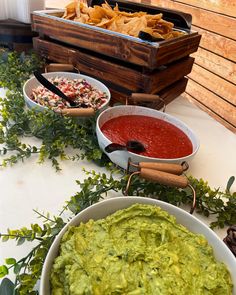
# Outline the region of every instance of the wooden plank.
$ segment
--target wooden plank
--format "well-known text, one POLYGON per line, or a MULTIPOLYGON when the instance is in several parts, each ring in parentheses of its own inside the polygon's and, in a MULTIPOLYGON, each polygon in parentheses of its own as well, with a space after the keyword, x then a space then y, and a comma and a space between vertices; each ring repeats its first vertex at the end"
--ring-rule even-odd
POLYGON ((186 93, 190 95, 200 102, 210 110, 214 111, 214 113, 215 113, 233 126, 236 127, 236 110, 235 106, 234 106, 220 98, 220 97, 210 91, 194 81, 190 79, 189 80, 186 90, 186 93))
POLYGON ((158 72, 150 77, 148 77, 148 84, 144 86, 144 92, 147 93, 156 93, 161 90, 165 88, 169 85, 179 80, 190 73, 194 62, 194 58, 190 57, 179 60, 178 62, 173 63, 169 65, 158 74, 158 72))
POLYGON ((140 91, 138 89, 143 89, 144 85, 144 80, 146 77, 142 75, 141 71, 139 72, 127 67, 108 61, 104 59, 87 54, 78 50, 77 49, 73 59, 73 62, 78 69, 82 72, 92 76, 100 80, 103 80, 105 84, 111 82, 109 83, 114 83, 119 86, 127 89, 132 92, 140 91))
POLYGON ((156 66, 161 66, 159 65, 167 64, 184 57, 188 56, 193 53, 196 52, 200 42, 201 36, 202 35, 191 35, 193 36, 188 36, 188 38, 182 39, 182 42, 177 44, 175 40, 170 40, 166 41, 166 43, 163 42, 159 47, 156 54, 156 66))
MULTIPOLYGON (((183 78, 169 86, 157 93, 164 101, 166 105, 172 101, 180 95, 185 91, 188 80, 187 78, 183 78)), ((118 89, 114 89, 112 85, 108 85, 109 89, 111 93, 111 105, 113 105, 117 103, 121 103, 124 104, 129 101, 128 100, 128 99, 131 94, 125 93, 121 91, 118 89)), ((149 106, 150 107, 154 106, 156 104, 150 103, 149 106)), ((147 106, 147 104, 144 105, 147 106)))
POLYGON ((185 92, 181 95, 183 96, 187 99, 192 103, 194 104, 204 111, 221 124, 231 131, 236 134, 236 127, 231 124, 225 120, 225 119, 221 117, 212 110, 210 109, 206 106, 197 100, 197 99, 190 95, 185 92))
POLYGON ((36 36, 32 32, 30 24, 25 24, 21 22, 9 19, 7 20, 0 20, 0 45, 7 46, 10 50, 14 50, 19 52, 31 50, 33 46, 32 41, 33 36, 36 36))
POLYGON ((33 35, 30 24, 25 24, 21 22, 9 19, 5 20, 0 20, 0 38, 2 38, 5 36, 9 36, 12 40, 15 39, 23 39, 32 41, 32 37, 33 35))
POLYGON ((184 4, 178 3, 176 1, 168 0, 152 0, 151 3, 153 5, 174 9, 187 13, 191 14, 193 18, 192 23, 197 26, 204 29, 211 31, 230 38, 236 40, 236 18, 229 17, 212 12, 200 9, 195 7, 184 4))
POLYGON ((233 84, 210 72, 202 67, 195 64, 193 67, 192 72, 187 76, 189 77, 193 80, 207 88, 209 90, 220 96, 227 101, 235 106, 236 106, 236 85, 233 84))
POLYGON ((60 63, 71 63, 82 72, 94 76, 98 79, 102 79, 108 82, 114 82, 114 78, 116 84, 132 91, 137 91, 143 87, 143 77, 142 73, 118 64, 116 64, 106 60, 100 56, 100 58, 83 52, 78 49, 73 49, 69 47, 63 46, 51 41, 43 40, 39 38, 34 38, 33 42, 34 44, 34 48, 38 53, 52 61, 60 63))
POLYGON ((188 84, 188 79, 186 78, 184 78, 176 82, 170 86, 164 89, 157 93, 164 101, 166 105, 168 104, 180 95, 186 90, 187 82, 188 84))
POLYGON ((32 29, 40 34, 40 36, 51 36, 56 39, 65 43, 82 48, 86 48, 105 55, 118 58, 118 59, 128 61, 137 65, 150 67, 150 62, 155 61, 154 54, 155 48, 145 43, 135 42, 131 40, 123 38, 118 38, 114 33, 109 35, 103 31, 96 30, 92 27, 81 27, 78 23, 71 21, 70 23, 64 22, 59 18, 50 18, 33 14, 33 18, 32 29))
POLYGON ((231 0, 213 0, 215 1, 207 0, 175 0, 175 2, 182 3, 194 6, 222 14, 228 15, 229 16, 236 17, 236 2, 231 0))
POLYGON ((236 84, 236 64, 224 58, 206 50, 199 48, 197 53, 193 54, 195 58, 195 63, 212 72, 220 76, 230 82, 236 84))
POLYGON ((113 87, 109 87, 110 92, 111 94, 111 98, 110 105, 112 106, 116 104, 126 104, 126 102, 128 99, 129 95, 121 92, 117 90, 112 88, 113 87))
POLYGON ((199 32, 202 36, 200 43, 200 47, 201 47, 221 56, 230 60, 236 62, 236 41, 216 34, 192 25, 192 29, 199 32))

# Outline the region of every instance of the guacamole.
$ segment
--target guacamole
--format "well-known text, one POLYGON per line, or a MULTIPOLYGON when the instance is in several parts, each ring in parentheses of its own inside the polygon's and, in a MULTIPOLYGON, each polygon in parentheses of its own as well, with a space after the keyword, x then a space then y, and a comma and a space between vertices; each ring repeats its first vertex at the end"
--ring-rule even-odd
POLYGON ((121 210, 103 219, 96 221, 91 220, 85 224, 81 223, 78 227, 70 227, 61 240, 59 256, 55 259, 51 273, 51 285, 52 295, 116 295, 120 294, 135 295, 147 295, 151 294, 158 295, 178 294, 183 295, 219 295, 232 294, 232 284, 230 275, 224 264, 216 261, 213 255, 213 250, 202 235, 192 233, 181 225, 177 224, 175 218, 156 206, 140 204, 136 204, 128 208, 121 210))

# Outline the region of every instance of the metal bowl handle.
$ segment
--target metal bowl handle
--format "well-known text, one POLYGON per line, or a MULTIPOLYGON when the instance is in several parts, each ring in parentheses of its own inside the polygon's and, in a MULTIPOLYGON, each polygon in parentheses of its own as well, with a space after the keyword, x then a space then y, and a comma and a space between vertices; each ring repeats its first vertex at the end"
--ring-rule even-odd
POLYGON ((129 188, 131 183, 131 180, 134 175, 138 175, 143 178, 147 180, 156 182, 161 184, 170 186, 174 187, 183 188, 190 187, 190 188, 192 192, 193 200, 190 212, 191 215, 194 211, 196 206, 196 194, 195 190, 191 185, 189 182, 187 177, 183 175, 177 175, 161 171, 151 169, 147 168, 141 168, 140 171, 133 172, 129 177, 126 188, 124 192, 124 195, 128 195, 129 188))
POLYGON ((142 104, 143 103, 153 103, 154 107, 155 106, 161 102, 162 102, 163 106, 163 112, 165 112, 166 106, 164 99, 160 97, 160 96, 156 94, 140 93, 132 93, 130 97, 127 97, 126 101, 126 105, 129 104, 129 100, 130 101, 136 104, 138 103, 142 104))

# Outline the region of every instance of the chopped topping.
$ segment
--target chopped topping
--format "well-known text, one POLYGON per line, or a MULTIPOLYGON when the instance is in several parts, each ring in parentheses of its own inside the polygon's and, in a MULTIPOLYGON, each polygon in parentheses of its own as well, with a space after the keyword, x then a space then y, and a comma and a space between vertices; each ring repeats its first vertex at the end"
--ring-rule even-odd
MULTIPOLYGON (((108 99, 107 94, 99 90, 91 85, 84 79, 75 79, 71 80, 64 77, 56 77, 47 79, 56 86, 77 105, 75 107, 87 108, 92 106, 95 110, 101 107, 108 99)), ((58 96, 43 86, 41 85, 32 90, 31 99, 35 102, 43 106, 48 107, 54 109, 61 109, 71 107, 70 103, 62 98, 58 96)))

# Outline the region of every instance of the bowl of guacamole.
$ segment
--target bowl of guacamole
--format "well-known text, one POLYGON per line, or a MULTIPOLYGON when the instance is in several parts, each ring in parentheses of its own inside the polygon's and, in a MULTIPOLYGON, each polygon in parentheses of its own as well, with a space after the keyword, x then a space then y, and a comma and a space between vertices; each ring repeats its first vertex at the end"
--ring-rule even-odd
POLYGON ((236 260, 231 252, 213 231, 195 217, 183 210, 167 203, 153 199, 138 197, 117 197, 102 201, 82 211, 69 222, 58 235, 51 247, 44 263, 40 287, 40 295, 113 295, 117 294, 138 295, 169 295, 173 294, 180 295, 190 294, 195 295, 227 295, 236 294, 236 280, 235 276, 236 270, 236 260))

